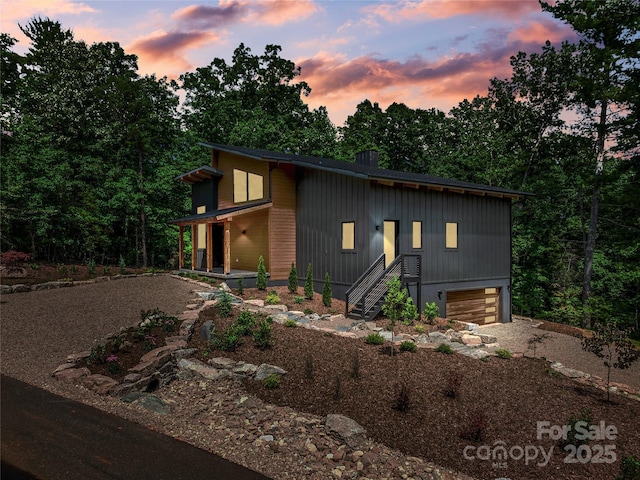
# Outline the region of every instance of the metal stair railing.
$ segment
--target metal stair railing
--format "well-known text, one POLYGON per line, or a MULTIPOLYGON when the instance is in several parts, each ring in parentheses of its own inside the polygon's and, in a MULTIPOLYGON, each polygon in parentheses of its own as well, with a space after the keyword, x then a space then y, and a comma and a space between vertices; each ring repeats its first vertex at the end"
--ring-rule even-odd
POLYGON ((383 252, 372 264, 356 281, 346 292, 346 309, 345 316, 347 316, 349 312, 349 305, 352 303, 356 306, 362 299, 364 294, 378 279, 385 269, 385 255, 383 252), (355 302, 350 302, 350 298, 356 298, 355 302))
POLYGON ((413 281, 420 282, 421 276, 421 255, 401 254, 385 269, 384 264, 385 255, 383 253, 353 285, 346 293, 346 316, 349 316, 349 307, 352 302, 356 306, 361 305, 360 318, 367 320, 378 314, 381 308, 379 303, 384 297, 388 290, 387 282, 398 276, 402 283, 413 281), (350 302, 350 298, 356 301, 350 302))

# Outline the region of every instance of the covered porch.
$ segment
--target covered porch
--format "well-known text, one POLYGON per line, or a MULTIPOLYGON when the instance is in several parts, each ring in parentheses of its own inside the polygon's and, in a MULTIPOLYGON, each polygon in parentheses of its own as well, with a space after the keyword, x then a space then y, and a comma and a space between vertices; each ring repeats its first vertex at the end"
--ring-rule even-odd
MULTIPOLYGON (((244 224, 233 229, 233 221, 239 217, 248 218, 251 214, 268 213, 267 209, 272 208, 271 200, 197 214, 170 221, 169 224, 177 225, 179 230, 179 270, 187 272, 197 272, 202 275, 217 278, 250 278, 257 273, 249 269, 254 267, 253 263, 249 266, 248 261, 253 262, 253 259, 240 261, 236 257, 236 262, 232 262, 232 249, 233 237, 243 236, 249 238, 248 227, 244 224), (192 247, 190 269, 185 268, 185 232, 188 228, 191 232, 192 247)), ((261 240, 260 232, 256 232, 254 240, 261 240)), ((237 240, 235 248, 241 249, 241 241, 237 240)), ((256 257, 254 265, 258 266, 256 257)))

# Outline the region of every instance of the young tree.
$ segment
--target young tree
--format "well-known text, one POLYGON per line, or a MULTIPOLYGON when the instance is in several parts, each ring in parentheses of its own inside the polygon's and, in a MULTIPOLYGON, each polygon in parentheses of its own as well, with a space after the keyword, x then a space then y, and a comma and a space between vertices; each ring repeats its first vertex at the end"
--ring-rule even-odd
POLYGON ((325 278, 323 288, 322 300, 324 306, 329 307, 332 305, 332 291, 329 274, 326 271, 325 278))
POLYGON ((293 294, 297 292, 299 280, 298 282, 298 276, 294 261, 292 262, 290 271, 288 279, 288 288, 289 292, 293 294))
POLYGON ((582 348, 586 351, 594 354, 599 358, 604 359, 603 363, 607 370, 607 377, 606 381, 607 391, 607 402, 610 402, 610 380, 612 368, 621 369, 628 369, 632 363, 638 359, 638 352, 629 339, 630 330, 626 329, 622 330, 617 328, 616 322, 613 320, 605 324, 597 324, 592 336, 582 340, 582 348))
POLYGON ((263 256, 260 254, 257 268, 257 272, 256 287, 260 290, 266 290, 267 284, 266 268, 265 268, 263 256))
POLYGON ((304 290, 305 298, 309 300, 313 299, 314 294, 314 290, 312 274, 312 267, 310 263, 308 265, 306 278, 304 286, 304 290))

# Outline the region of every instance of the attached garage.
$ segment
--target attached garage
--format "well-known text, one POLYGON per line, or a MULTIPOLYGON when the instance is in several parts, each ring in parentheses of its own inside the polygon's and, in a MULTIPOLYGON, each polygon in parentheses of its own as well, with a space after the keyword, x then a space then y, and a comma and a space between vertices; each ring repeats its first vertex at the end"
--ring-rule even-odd
POLYGON ((500 321, 500 310, 499 306, 500 288, 486 288, 473 290, 447 292, 446 313, 446 318, 459 321, 475 323, 480 325, 498 322, 500 321))

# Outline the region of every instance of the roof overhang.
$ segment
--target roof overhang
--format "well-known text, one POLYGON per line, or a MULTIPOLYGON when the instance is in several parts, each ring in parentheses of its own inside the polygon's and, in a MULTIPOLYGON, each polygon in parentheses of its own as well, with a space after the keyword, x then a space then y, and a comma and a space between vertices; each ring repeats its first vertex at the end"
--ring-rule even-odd
POLYGON ((232 221, 234 217, 251 213, 270 208, 272 205, 272 201, 267 201, 228 208, 226 209, 216 210, 169 221, 168 223, 181 226, 185 226, 201 224, 220 223, 228 221, 232 221))
POLYGON ((208 165, 204 165, 181 175, 175 178, 178 180, 181 180, 186 182, 192 184, 213 178, 214 177, 219 177, 223 176, 223 172, 208 165))

